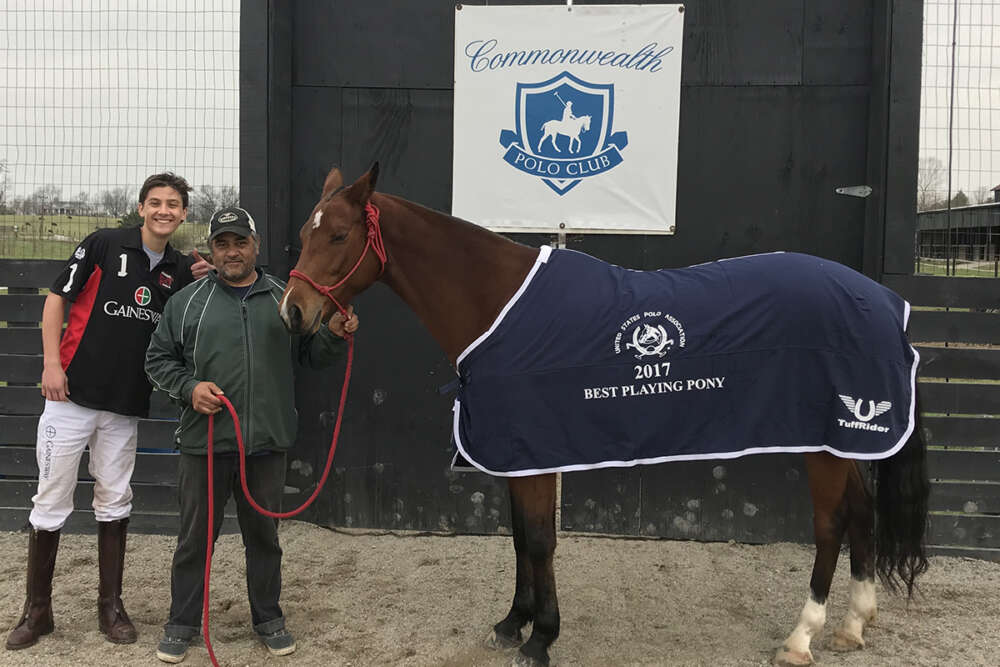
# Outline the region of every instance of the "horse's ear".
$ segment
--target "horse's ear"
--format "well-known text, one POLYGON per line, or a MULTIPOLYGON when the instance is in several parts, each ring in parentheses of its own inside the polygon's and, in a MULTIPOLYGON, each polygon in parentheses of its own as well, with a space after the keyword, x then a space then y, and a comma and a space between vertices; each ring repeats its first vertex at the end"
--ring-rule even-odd
POLYGON ((336 189, 343 186, 343 178, 341 172, 337 167, 333 167, 328 174, 324 182, 322 194, 324 196, 336 189))
POLYGON ((349 187, 350 197, 360 204, 367 203, 374 191, 379 171, 379 163, 376 161, 367 173, 363 175, 353 184, 349 187))

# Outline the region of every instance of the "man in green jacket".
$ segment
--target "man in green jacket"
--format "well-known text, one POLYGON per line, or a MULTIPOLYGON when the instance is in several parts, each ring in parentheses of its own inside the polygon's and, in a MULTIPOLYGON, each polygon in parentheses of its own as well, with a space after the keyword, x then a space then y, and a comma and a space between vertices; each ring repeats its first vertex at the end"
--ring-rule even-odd
MULTIPOLYGON (((215 212, 210 223, 209 243, 216 271, 183 289, 168 302, 147 350, 146 371, 152 383, 184 406, 174 440, 180 451, 178 488, 182 526, 172 563, 170 614, 156 656, 167 663, 179 663, 185 658, 191 639, 200 634, 207 527, 207 416, 223 412, 222 393, 231 401, 239 417, 246 454, 247 485, 256 502, 269 510, 280 511, 286 471, 285 454, 296 436, 293 360, 315 368, 327 366, 340 356, 343 335, 357 330, 358 320, 350 309, 347 322, 338 312, 327 327, 308 337, 289 337, 276 307, 286 285, 255 267, 259 244, 252 216, 242 208, 229 207, 215 212)), ((244 498, 239 481, 239 459, 233 422, 227 412, 217 417, 214 429, 214 530, 217 537, 228 497, 233 493, 246 552, 247 583, 253 627, 272 654, 285 655, 295 650, 295 642, 288 630, 279 604, 282 554, 277 533, 277 520, 257 513, 244 498)))

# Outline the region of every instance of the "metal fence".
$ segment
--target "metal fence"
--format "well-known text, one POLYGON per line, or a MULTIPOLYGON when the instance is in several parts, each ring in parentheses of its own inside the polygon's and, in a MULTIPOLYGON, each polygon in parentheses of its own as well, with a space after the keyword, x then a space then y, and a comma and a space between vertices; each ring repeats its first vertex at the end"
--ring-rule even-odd
POLYGON ((1000 221, 997 208, 982 205, 1000 201, 1000 5, 994 0, 925 0, 919 171, 917 193, 919 217, 916 247, 918 272, 936 275, 996 277, 998 272, 1000 221))
POLYGON ((169 170, 184 176, 194 187, 187 223, 176 232, 173 243, 185 251, 204 241, 206 219, 214 207, 238 201, 240 0, 167 0, 112 2, 105 0, 0 0, 0 140, 0 258, 66 258, 78 241, 97 228, 140 223, 135 212, 139 187, 147 175, 169 170))

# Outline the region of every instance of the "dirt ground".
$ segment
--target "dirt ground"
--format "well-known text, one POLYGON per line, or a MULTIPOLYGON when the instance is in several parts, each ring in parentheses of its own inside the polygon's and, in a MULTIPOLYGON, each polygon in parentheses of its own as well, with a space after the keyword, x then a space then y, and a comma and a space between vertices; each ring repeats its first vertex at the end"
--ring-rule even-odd
MULTIPOLYGON (((489 666, 510 664, 515 651, 495 652, 483 647, 488 630, 508 610, 514 583, 513 549, 509 538, 347 534, 297 522, 284 522, 280 533, 285 552, 283 606, 299 648, 294 655, 275 659, 253 638, 245 592, 243 554, 238 535, 223 536, 214 559, 210 616, 214 651, 222 665, 402 665, 489 666)), ((791 544, 760 546, 562 536, 557 550, 556 569, 562 621, 562 633, 550 652, 555 665, 766 665, 794 624, 806 596, 813 549, 791 544)), ((842 655, 826 649, 826 641, 845 612, 848 558, 842 556, 830 603, 826 631, 812 646, 818 663, 829 665, 996 665, 1000 657, 1000 564, 957 558, 935 558, 922 583, 922 595, 910 603, 879 591, 880 621, 866 632, 867 649, 842 655)), ((160 665, 154 654, 169 603, 169 567, 173 537, 130 535, 123 598, 141 637, 131 646, 112 646, 98 633, 95 612, 97 577, 95 536, 63 536, 54 581, 55 632, 30 649, 16 652, 0 651, 0 665, 160 665)), ((0 613, 7 628, 15 622, 23 598, 26 533, 0 533, 0 613)), ((183 663, 192 667, 210 665, 206 649, 200 642, 183 663)))

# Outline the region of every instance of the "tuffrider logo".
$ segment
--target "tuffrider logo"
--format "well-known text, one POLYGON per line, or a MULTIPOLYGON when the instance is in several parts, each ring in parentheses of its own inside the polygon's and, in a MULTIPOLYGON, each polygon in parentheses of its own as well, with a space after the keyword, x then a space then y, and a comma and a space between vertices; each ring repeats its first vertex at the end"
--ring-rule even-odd
POLYGON ((838 423, 841 427, 862 430, 874 431, 882 433, 889 432, 889 428, 870 423, 875 418, 887 412, 892 407, 892 403, 888 401, 881 401, 877 403, 873 400, 868 400, 867 404, 863 398, 855 399, 851 396, 839 394, 840 400, 855 419, 850 421, 838 417, 838 423))

